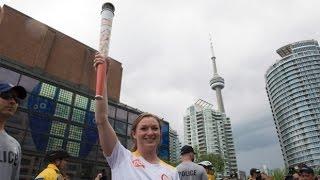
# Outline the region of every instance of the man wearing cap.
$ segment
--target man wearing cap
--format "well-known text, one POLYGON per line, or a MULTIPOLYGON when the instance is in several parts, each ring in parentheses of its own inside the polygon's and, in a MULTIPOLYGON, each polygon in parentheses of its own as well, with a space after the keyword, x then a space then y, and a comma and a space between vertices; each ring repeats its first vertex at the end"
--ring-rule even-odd
POLYGON ((257 180, 261 179, 261 174, 259 173, 261 173, 259 169, 253 168, 251 168, 250 171, 250 178, 249 179, 253 180, 257 180))
POLYGON ((46 169, 45 169, 34 179, 37 180, 63 180, 64 178, 61 172, 65 167, 66 165, 66 159, 70 157, 69 153, 67 151, 63 150, 57 150, 53 151, 49 151, 45 157, 45 160, 49 162, 49 163, 46 169))
POLYGON ((14 86, 8 83, 0 82, 0 180, 18 180, 19 178, 20 167, 21 157, 21 148, 19 143, 16 139, 11 136, 7 134, 4 128, 7 120, 9 120, 16 112, 20 101, 26 97, 26 90, 21 86, 14 86))
POLYGON ((254 168, 251 168, 250 171, 250 178, 248 179, 253 180, 268 180, 273 179, 266 174, 267 173, 262 172, 258 169, 254 168))
POLYGON ((303 166, 305 167, 300 168, 300 179, 303 180, 313 180, 315 179, 314 172, 312 168, 307 166, 303 166))
POLYGON ((177 166, 177 172, 178 170, 180 180, 207 180, 208 178, 205 169, 201 166, 193 162, 195 153, 192 147, 187 145, 186 145, 181 148, 181 158, 182 162, 177 166))

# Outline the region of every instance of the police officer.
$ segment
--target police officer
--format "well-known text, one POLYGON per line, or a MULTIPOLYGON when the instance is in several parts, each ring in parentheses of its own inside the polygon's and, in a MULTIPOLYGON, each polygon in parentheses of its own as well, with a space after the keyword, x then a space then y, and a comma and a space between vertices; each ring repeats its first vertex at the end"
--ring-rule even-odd
POLYGON ((193 162, 194 160, 195 153, 192 147, 187 145, 186 145, 181 148, 181 158, 182 162, 177 166, 177 172, 178 170, 180 180, 206 180, 208 179, 207 174, 204 168, 201 166, 193 162))
POLYGON ((4 82, 0 82, 0 180, 19 180, 19 175, 21 159, 21 147, 18 141, 7 133, 5 130, 5 125, 8 120, 15 114, 19 105, 20 101, 26 97, 26 90, 21 86, 15 86, 11 84, 4 82))

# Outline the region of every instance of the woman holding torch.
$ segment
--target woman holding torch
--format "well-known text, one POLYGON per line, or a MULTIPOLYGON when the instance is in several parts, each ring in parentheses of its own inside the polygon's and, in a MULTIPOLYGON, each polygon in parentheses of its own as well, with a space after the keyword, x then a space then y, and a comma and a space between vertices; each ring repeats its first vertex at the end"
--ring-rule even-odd
POLYGON ((134 122, 131 130, 131 134, 134 144, 133 152, 126 149, 119 141, 114 130, 108 120, 108 94, 106 86, 108 68, 109 62, 107 58, 108 54, 108 50, 112 24, 112 20, 114 15, 114 6, 110 3, 105 3, 102 7, 101 18, 101 26, 99 52, 95 55, 94 66, 97 71, 96 94, 96 100, 95 119, 98 131, 100 144, 104 154, 111 169, 113 180, 122 180, 126 179, 135 180, 178 180, 179 178, 177 171, 174 168, 160 160, 160 159, 157 155, 157 149, 160 143, 161 137, 161 130, 160 119, 156 116, 152 114, 146 113, 141 114, 134 122))
MULTIPOLYGON (((152 114, 146 113, 141 114, 133 123, 131 131, 131 136, 134 143, 133 152, 126 149, 119 141, 114 130, 108 120, 108 103, 107 88, 105 88, 103 99, 99 98, 96 101, 95 117, 96 123, 98 129, 100 144, 112 172, 112 180, 122 180, 126 179, 135 180, 178 180, 179 178, 177 171, 172 167, 161 160, 157 155, 157 149, 161 140, 161 130, 160 119, 156 116, 152 114)), ((98 53, 95 57, 94 62, 94 68, 98 65, 103 65, 108 67, 107 59, 102 54, 98 53)), ((105 81, 103 85, 106 85, 105 81)))

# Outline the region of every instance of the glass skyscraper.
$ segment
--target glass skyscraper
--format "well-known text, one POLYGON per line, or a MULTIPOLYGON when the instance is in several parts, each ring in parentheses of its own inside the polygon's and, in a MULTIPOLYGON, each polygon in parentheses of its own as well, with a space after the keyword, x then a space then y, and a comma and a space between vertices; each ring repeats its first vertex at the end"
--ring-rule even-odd
POLYGON ((310 166, 315 167, 320 165, 320 48, 317 41, 313 40, 308 40, 296 42, 282 47, 276 51, 282 58, 275 62, 267 71, 265 75, 266 84, 266 88, 281 148, 286 166, 299 165, 297 164, 304 163, 310 166))

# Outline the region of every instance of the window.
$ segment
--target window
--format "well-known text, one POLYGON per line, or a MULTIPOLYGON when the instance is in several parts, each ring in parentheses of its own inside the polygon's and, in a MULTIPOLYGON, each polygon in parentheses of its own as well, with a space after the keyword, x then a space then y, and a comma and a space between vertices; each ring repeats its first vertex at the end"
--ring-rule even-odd
POLYGON ((53 150, 60 149, 62 148, 63 140, 63 139, 51 137, 49 137, 48 145, 47 147, 47 151, 53 150))
POLYGON ((72 117, 72 121, 75 121, 83 124, 85 119, 85 111, 75 108, 73 110, 72 117))
POLYGON ((74 106, 84 109, 86 109, 88 104, 88 100, 89 102, 88 98, 85 97, 77 94, 75 98, 74 106))
POLYGON ((131 131, 132 125, 128 124, 127 132, 127 136, 131 136, 131 131))
POLYGON ((78 126, 70 125, 69 136, 70 139, 79 140, 80 142, 82 135, 82 128, 78 126))
POLYGON ((116 132, 123 135, 126 135, 127 129, 126 128, 126 124, 119 121, 115 121, 115 123, 114 127, 116 132))
POLYGON ((64 132, 65 134, 67 124, 65 123, 54 121, 52 121, 50 133, 52 135, 61 136, 59 137, 64 137, 64 132))
POLYGON ((80 149, 80 143, 72 141, 69 141, 67 144, 67 150, 70 155, 76 157, 78 157, 80 149))
POLYGON ((42 82, 41 89, 39 95, 42 96, 50 98, 50 99, 54 99, 55 93, 57 88, 54 86, 49 84, 43 83, 42 82))
POLYGON ((116 117, 116 119, 121 121, 126 122, 127 120, 127 111, 123 110, 124 109, 117 108, 116 117))
POLYGON ((70 112, 70 107, 66 105, 58 103, 57 103, 55 111, 55 114, 53 114, 57 117, 64 118, 64 119, 68 119, 70 112))
POLYGON ((69 91, 62 89, 61 88, 59 93, 58 100, 60 102, 62 102, 68 104, 70 104, 71 106, 72 101, 72 97, 73 93, 69 91))
POLYGON ((113 106, 109 105, 108 108, 108 116, 114 118, 115 118, 115 114, 116 108, 113 106))
POLYGON ((133 114, 135 113, 128 112, 128 123, 133 124, 134 120, 138 117, 138 114, 133 114))

